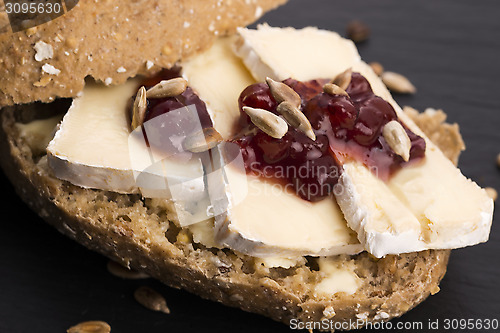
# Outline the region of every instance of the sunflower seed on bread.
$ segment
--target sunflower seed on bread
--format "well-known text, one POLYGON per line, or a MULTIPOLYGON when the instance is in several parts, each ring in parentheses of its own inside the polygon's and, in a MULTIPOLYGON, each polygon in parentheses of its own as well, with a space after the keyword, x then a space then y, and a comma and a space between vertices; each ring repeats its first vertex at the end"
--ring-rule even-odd
POLYGON ((294 105, 290 102, 284 101, 278 105, 277 110, 288 122, 292 127, 296 128, 303 133, 312 140, 315 141, 316 137, 311 125, 309 121, 302 111, 301 111, 294 105))
POLYGON ((160 82, 154 86, 148 89, 146 94, 147 98, 164 98, 173 97, 177 96, 181 94, 186 90, 187 86, 187 82, 184 78, 178 77, 180 78, 176 78, 168 80, 164 80, 160 82))
POLYGON ((131 126, 132 130, 142 125, 144 121, 146 115, 147 105, 146 90, 143 85, 139 90, 135 98, 132 109, 132 121, 131 126))
POLYGON ((263 109, 255 108, 244 106, 243 110, 250 118, 253 124, 261 130, 270 136, 274 138, 280 139, 285 135, 288 130, 288 126, 286 122, 281 118, 277 116, 271 112, 263 109))
POLYGON ((323 91, 328 94, 333 96, 336 95, 341 95, 349 97, 348 93, 346 91, 335 84, 331 83, 328 83, 323 86, 323 91))
POLYGON ((348 87, 351 81, 352 75, 352 68, 348 68, 348 69, 341 73, 336 76, 331 82, 332 83, 338 86, 343 90, 347 90, 348 87))
POLYGON ((392 120, 383 127, 382 133, 384 138, 393 151, 398 155, 402 157, 404 161, 409 161, 411 145, 411 141, 402 125, 396 120, 392 120))
POLYGON ((286 101, 298 108, 301 104, 301 96, 290 87, 284 83, 275 81, 267 76, 266 81, 270 89, 272 95, 275 100, 278 104, 282 102, 286 101))
POLYGON ((184 139, 183 144, 184 149, 191 152, 196 153, 207 151, 215 147, 223 141, 223 139, 219 132, 213 127, 208 127, 196 132, 191 134, 184 139))

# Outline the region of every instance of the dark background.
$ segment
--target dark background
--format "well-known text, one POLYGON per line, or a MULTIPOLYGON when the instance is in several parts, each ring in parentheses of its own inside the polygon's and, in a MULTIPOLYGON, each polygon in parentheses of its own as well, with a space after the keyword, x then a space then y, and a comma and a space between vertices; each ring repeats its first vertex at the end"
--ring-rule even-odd
MULTIPOLYGON (((494 162, 500 150, 500 85, 497 80, 500 76, 500 2, 495 0, 439 0, 402 1, 396 0, 302 1, 294 0, 277 11, 267 14, 262 20, 272 25, 301 27, 311 25, 343 33, 346 25, 351 19, 361 19, 372 28, 372 39, 358 47, 365 61, 380 61, 387 69, 406 74, 419 89, 415 96, 395 96, 401 105, 410 105, 422 110, 427 107, 443 108, 449 114, 449 121, 459 123, 468 149, 461 157, 460 166, 464 173, 483 186, 490 186, 500 190, 500 171, 494 162)), ((0 181, 4 195, 0 237, 0 332, 63 332, 72 325, 85 320, 105 320, 112 326, 112 332, 188 332, 192 331, 215 332, 287 332, 286 326, 262 317, 201 299, 186 292, 170 289, 153 280, 122 280, 109 274, 106 269, 107 259, 84 248, 59 234, 28 209, 14 194, 12 187, 0 172, 0 181), (164 294, 172 311, 170 315, 150 311, 137 304, 132 295, 134 290, 145 283, 164 294)), ((398 320, 406 322, 436 320, 453 319, 500 319, 500 232, 498 210, 488 244, 453 251, 447 273, 441 284, 441 291, 398 320)))

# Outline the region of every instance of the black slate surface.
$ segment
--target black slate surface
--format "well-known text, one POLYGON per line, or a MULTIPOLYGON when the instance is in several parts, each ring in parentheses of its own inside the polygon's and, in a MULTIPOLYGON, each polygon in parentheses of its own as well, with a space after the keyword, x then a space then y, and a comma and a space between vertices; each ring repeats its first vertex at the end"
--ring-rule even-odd
MULTIPOLYGON (((500 85, 497 80, 500 76, 500 1, 443 0, 437 1, 360 0, 346 1, 321 0, 304 1, 294 0, 277 11, 267 14, 262 20, 272 25, 301 27, 311 25, 342 32, 350 19, 361 19, 372 28, 372 39, 358 46, 361 54, 366 61, 380 61, 387 69, 403 73, 415 83, 419 92, 413 96, 396 96, 401 105, 411 105, 419 109, 430 107, 442 108, 448 113, 450 121, 459 123, 468 149, 461 157, 460 166, 465 174, 484 186, 491 186, 500 190, 500 171, 494 162, 500 150, 500 85)), ((28 209, 16 196, 4 176, 0 174, 3 193, 0 238, 0 332, 63 332, 72 325, 84 320, 104 320, 111 324, 113 332, 123 333, 136 332, 286 332, 289 328, 265 318, 201 299, 185 292, 168 288, 155 281, 127 281, 111 276, 106 270, 107 259, 88 250, 59 234, 28 209), (144 283, 153 287, 166 296, 172 313, 167 315, 146 310, 136 303, 132 296, 134 289, 144 283)), ((452 252, 447 274, 441 284, 441 291, 392 324, 422 322, 425 328, 429 321, 439 321, 440 329, 431 332, 444 332, 445 319, 500 319, 499 255, 500 251, 500 217, 497 210, 489 243, 452 252)))

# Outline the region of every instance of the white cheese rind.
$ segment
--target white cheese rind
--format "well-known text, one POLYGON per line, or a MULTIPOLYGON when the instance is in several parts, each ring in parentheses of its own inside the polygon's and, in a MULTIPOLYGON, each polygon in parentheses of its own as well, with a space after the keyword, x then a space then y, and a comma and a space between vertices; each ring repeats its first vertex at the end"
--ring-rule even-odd
POLYGON ((137 88, 137 82, 131 81, 121 86, 106 88, 96 85, 87 85, 81 96, 74 99, 70 108, 64 117, 59 129, 47 147, 49 165, 56 177, 70 182, 81 187, 96 188, 124 193, 138 193, 129 160, 128 149, 126 144, 129 132, 125 110, 128 97, 132 96, 137 88))
POLYGON ((480 188, 476 183, 464 177, 458 169, 433 145, 428 145, 426 152, 426 157, 421 164, 406 167, 391 178, 388 183, 389 187, 400 199, 421 221, 423 231, 422 238, 428 248, 451 248, 468 246, 487 241, 491 225, 493 212, 493 200, 489 198, 485 190, 480 188))
POLYGON ((491 226, 493 210, 493 203, 477 185, 463 176, 460 172, 405 114, 396 103, 383 83, 367 64, 362 62, 352 42, 341 38, 338 34, 311 28, 296 30, 292 28, 283 29, 260 25, 257 30, 239 29, 240 41, 236 44, 235 53, 240 56, 255 78, 262 81, 268 76, 280 80, 290 77, 299 80, 334 77, 349 67, 365 76, 370 83, 375 94, 385 99, 393 105, 399 117, 411 130, 425 139, 427 145, 426 156, 423 163, 402 169, 385 184, 381 182, 365 168, 366 172, 360 175, 360 166, 348 160, 344 165, 345 172, 339 180, 344 191, 336 191, 336 197, 350 227, 356 231, 366 250, 378 257, 427 249, 458 248, 487 241, 491 226))
MULTIPOLYGON (((79 186, 123 193, 139 193, 146 197, 155 198, 166 198, 183 202, 182 206, 188 210, 189 214, 180 214, 185 218, 180 218, 181 224, 185 225, 208 219, 206 208, 198 206, 198 201, 206 200, 203 167, 200 159, 188 156, 181 160, 165 158, 160 151, 147 147, 141 128, 130 133, 127 112, 127 102, 138 88, 139 80, 131 80, 121 86, 107 87, 97 84, 88 84, 79 97, 75 98, 53 139, 47 147, 47 153, 49 166, 55 176, 79 186)), ((148 133, 148 123, 143 124, 148 133)))
POLYGON ((353 231, 348 228, 340 210, 334 200, 324 200, 314 203, 308 202, 302 199, 295 193, 278 185, 244 174, 229 167, 224 171, 233 174, 227 178, 240 179, 238 183, 247 182, 247 193, 239 203, 233 203, 233 191, 228 197, 230 205, 225 214, 217 215, 215 219, 216 223, 217 238, 220 242, 237 251, 257 257, 290 257, 301 255, 321 256, 325 255, 354 254, 361 252, 362 248, 353 231))
POLYGON ((257 81, 262 82, 268 77, 279 81, 292 77, 298 80, 307 80, 321 78, 328 78, 350 67, 361 59, 353 42, 345 39, 336 33, 322 30, 312 27, 297 30, 293 28, 276 28, 265 25, 258 25, 258 30, 239 28, 238 33, 240 37, 235 46, 235 52, 242 60, 257 81), (339 53, 339 45, 343 46, 339 53))
POLYGON ((408 209, 390 190, 384 182, 373 176, 365 166, 356 162, 351 162, 344 165, 344 171, 339 180, 339 185, 336 194, 337 201, 344 214, 350 217, 350 226, 358 233, 358 238, 368 252, 377 257, 381 257, 389 253, 398 253, 402 247, 412 248, 418 251, 426 248, 419 239, 421 230, 419 221, 408 209))

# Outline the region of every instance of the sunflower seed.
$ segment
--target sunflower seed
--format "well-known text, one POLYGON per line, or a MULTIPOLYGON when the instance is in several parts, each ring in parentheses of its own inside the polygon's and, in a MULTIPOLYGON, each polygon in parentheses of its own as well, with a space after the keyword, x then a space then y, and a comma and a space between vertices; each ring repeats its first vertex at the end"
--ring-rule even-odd
POLYGON ((496 163, 497 161, 497 165, 500 169, 500 152, 497 156, 496 163))
POLYGON ((396 120, 392 120, 384 126, 382 132, 383 136, 390 147, 396 154, 402 157, 404 161, 409 161, 411 145, 411 141, 402 125, 396 120))
POLYGON ((498 197, 498 193, 497 192, 494 188, 490 187, 485 188, 486 191, 488 196, 492 199, 494 200, 492 201, 496 201, 498 197))
POLYGON ((183 148, 188 151, 196 153, 207 151, 215 147, 224 140, 223 139, 219 132, 212 127, 208 127, 194 133, 193 133, 185 138, 183 142, 183 148))
POLYGON ((382 81, 386 85, 388 89, 394 92, 404 94, 415 94, 416 90, 415 86, 404 76, 400 74, 393 72, 384 72, 381 76, 382 81))
POLYGON ((304 133, 308 137, 315 142, 316 138, 314 131, 313 133, 312 127, 309 121, 305 115, 296 107, 290 102, 284 101, 279 104, 277 108, 278 113, 280 113, 289 123, 293 127, 304 133))
POLYGON ((76 325, 72 327, 67 330, 67 333, 108 333, 112 330, 111 329, 110 325, 105 322, 101 321, 86 321, 88 322, 83 322, 76 325))
POLYGON ((356 43, 358 43, 362 42, 366 40, 370 37, 371 31, 369 27, 364 23, 358 20, 354 20, 350 22, 349 23, 346 28, 346 33, 349 39, 350 39, 356 43))
POLYGON ((331 82, 332 83, 338 86, 342 89, 346 91, 351 81, 352 75, 352 70, 353 69, 349 68, 335 77, 331 82))
POLYGON ((257 108, 253 108, 245 106, 242 110, 247 114, 248 114, 253 124, 271 137, 280 139, 285 135, 288 130, 288 126, 286 122, 281 118, 277 116, 271 112, 266 110, 257 108))
POLYGON ((160 294, 154 290, 150 288, 145 286, 140 286, 134 293, 134 297, 138 303, 151 310, 156 311, 163 312, 169 315, 170 311, 167 305, 164 297, 160 294))
POLYGON ((150 278, 147 274, 129 269, 125 267, 114 261, 110 260, 107 264, 107 268, 109 272, 110 273, 115 276, 124 279, 141 279, 150 278))
POLYGON ((187 86, 187 81, 181 77, 168 80, 164 80, 147 90, 147 98, 165 98, 177 96, 181 94, 186 90, 187 86))
POLYGON ((301 99, 300 95, 287 85, 281 82, 278 82, 268 77, 267 76, 266 81, 270 89, 272 95, 275 100, 278 104, 284 101, 290 102, 290 103, 298 108, 301 104, 301 99))
POLYGON ((343 95, 349 97, 349 96, 346 91, 335 84, 331 83, 328 83, 323 86, 323 91, 328 94, 333 96, 336 95, 343 95))
POLYGON ((142 86, 139 90, 136 96, 133 104, 132 113, 132 122, 131 124, 132 130, 142 125, 144 121, 147 107, 146 90, 144 86, 142 86))
POLYGON ((384 67, 378 62, 370 62, 369 65, 378 77, 382 75, 384 71, 384 67))

